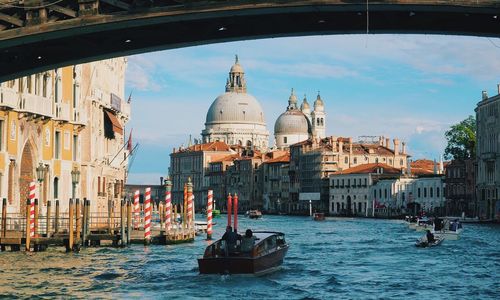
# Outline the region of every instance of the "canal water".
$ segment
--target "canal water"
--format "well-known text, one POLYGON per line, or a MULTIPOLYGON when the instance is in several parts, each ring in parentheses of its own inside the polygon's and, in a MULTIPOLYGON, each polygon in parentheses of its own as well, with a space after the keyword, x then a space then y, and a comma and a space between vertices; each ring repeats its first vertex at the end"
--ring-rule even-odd
MULTIPOLYGON (((466 225, 460 241, 444 241, 440 247, 424 249, 415 247, 414 242, 421 234, 408 229, 401 221, 362 219, 337 219, 320 222, 315 222, 306 217, 266 216, 258 221, 240 217, 240 231, 250 228, 283 231, 291 247, 281 270, 261 277, 245 276, 199 275, 196 258, 201 256, 207 243, 201 236, 194 243, 174 246, 153 246, 147 247, 136 245, 124 249, 104 248, 90 248, 74 254, 63 253, 63 248, 54 248, 42 253, 6 252, 0 253, 0 296, 8 298, 103 298, 115 299, 119 298, 220 299, 470 299, 500 299, 500 226, 490 225, 466 225)), ((215 237, 221 237, 226 222, 225 217, 215 218, 215 237)))

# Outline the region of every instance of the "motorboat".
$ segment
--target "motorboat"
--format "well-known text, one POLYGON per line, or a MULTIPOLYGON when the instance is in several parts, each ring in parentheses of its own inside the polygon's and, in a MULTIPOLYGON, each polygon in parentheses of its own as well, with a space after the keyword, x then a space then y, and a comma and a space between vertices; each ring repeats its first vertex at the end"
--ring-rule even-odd
POLYGON ((258 219, 262 217, 262 213, 258 210, 249 210, 247 215, 248 215, 249 218, 254 219, 258 219))
POLYGON ((429 230, 433 230, 434 228, 433 222, 429 219, 426 217, 421 218, 417 219, 417 223, 416 224, 415 229, 417 232, 429 230))
POLYGON ((445 238, 442 236, 438 235, 434 235, 434 241, 431 243, 429 243, 427 237, 424 235, 423 237, 416 241, 415 246, 424 248, 427 247, 432 247, 440 245, 444 240, 445 238))
POLYGON ((289 247, 285 239, 284 233, 278 232, 262 231, 252 232, 255 237, 254 243, 250 252, 242 252, 238 241, 235 250, 229 251, 225 241, 221 239, 213 243, 206 248, 203 257, 198 259, 199 270, 200 274, 249 274, 260 275, 274 271, 279 268, 282 264, 289 247))
POLYGON ((323 221, 325 220, 325 216, 324 213, 314 213, 313 216, 313 220, 316 221, 323 221))
POLYGON ((439 231, 434 232, 438 234, 446 239, 451 240, 458 240, 463 230, 462 223, 457 220, 453 221, 449 224, 446 223, 445 227, 441 230, 439 231))

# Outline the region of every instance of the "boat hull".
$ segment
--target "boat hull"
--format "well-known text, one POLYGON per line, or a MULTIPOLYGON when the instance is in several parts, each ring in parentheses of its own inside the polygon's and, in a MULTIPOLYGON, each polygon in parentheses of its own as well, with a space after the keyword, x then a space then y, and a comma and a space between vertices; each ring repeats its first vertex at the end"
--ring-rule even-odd
POLYGON ((248 257, 236 257, 232 256, 228 257, 204 258, 198 259, 199 270, 200 274, 253 274, 257 275, 269 272, 274 270, 281 266, 284 258, 288 250, 288 245, 268 254, 256 258, 248 257))

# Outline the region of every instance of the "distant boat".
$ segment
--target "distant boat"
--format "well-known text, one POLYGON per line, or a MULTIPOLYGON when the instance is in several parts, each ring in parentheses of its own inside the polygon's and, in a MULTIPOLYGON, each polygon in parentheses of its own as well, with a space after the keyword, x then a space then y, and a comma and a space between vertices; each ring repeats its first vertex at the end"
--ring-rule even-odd
POLYGON ((416 241, 415 246, 424 248, 425 247, 432 247, 440 245, 444 240, 444 237, 436 235, 434 237, 434 241, 431 243, 429 243, 426 237, 427 236, 424 236, 420 239, 416 241))
POLYGON ((252 274, 259 275, 271 272, 279 268, 282 264, 289 247, 285 240, 284 234, 279 232, 273 232, 259 231, 253 233, 256 238, 251 252, 240 252, 228 253, 225 250, 225 241, 221 239, 213 243, 206 248, 203 257, 198 259, 199 270, 200 274, 252 274))
POLYGON ((323 221, 325 220, 325 216, 324 213, 314 213, 313 216, 313 220, 316 221, 323 221))
POLYGON ((258 219, 262 217, 262 212, 261 212, 258 210, 250 210, 248 211, 247 211, 245 215, 247 215, 249 218, 254 219, 258 219))

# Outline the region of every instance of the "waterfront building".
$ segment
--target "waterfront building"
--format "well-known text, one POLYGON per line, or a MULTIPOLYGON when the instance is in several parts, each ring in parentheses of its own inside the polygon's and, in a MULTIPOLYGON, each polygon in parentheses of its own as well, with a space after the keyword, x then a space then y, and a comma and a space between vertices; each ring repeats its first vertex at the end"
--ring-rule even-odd
POLYGON ((409 176, 398 169, 382 164, 368 164, 333 173, 330 177, 330 213, 342 215, 375 216, 390 217, 409 213, 415 214, 424 212, 428 214, 444 215, 445 190, 444 176, 439 174, 420 176, 409 176))
POLYGON ((239 61, 237 56, 235 63, 231 68, 226 84, 225 93, 217 97, 211 105, 207 113, 205 127, 201 132, 203 143, 208 143, 216 141, 220 141, 232 145, 238 145, 246 147, 251 147, 263 151, 267 151, 269 140, 269 133, 266 127, 264 113, 257 99, 247 92, 247 85, 244 71, 239 61))
POLYGON ((275 146, 279 149, 288 149, 290 145, 315 137, 320 139, 325 137, 326 119, 326 114, 324 111, 324 104, 318 93, 318 97, 314 103, 314 111, 312 112, 305 96, 299 110, 297 106, 297 98, 292 88, 292 91, 288 101, 288 105, 286 111, 281 114, 276 120, 274 128, 275 146))
POLYGON ((282 212, 290 212, 289 192, 290 186, 289 168, 290 156, 289 152, 281 151, 274 151, 266 155, 266 159, 261 166, 263 179, 262 186, 262 192, 263 210, 277 213, 282 212))
POLYGON ((467 216, 472 217, 476 217, 477 207, 475 186, 476 184, 476 165, 474 159, 468 159, 466 160, 454 160, 449 163, 446 168, 446 175, 445 179, 446 187, 446 214, 453 216, 461 216, 463 213, 467 216))
POLYGON ((49 200, 60 200, 61 211, 67 211, 69 197, 91 199, 91 210, 98 211, 98 190, 110 190, 103 187, 104 183, 122 184, 125 175, 126 163, 121 164, 116 176, 98 183, 96 177, 103 176, 94 168, 111 163, 111 157, 118 153, 121 163, 124 157, 118 150, 123 146, 123 127, 129 117, 129 105, 123 102, 124 78, 126 59, 119 58, 90 64, 70 66, 32 75, 0 83, 0 197, 8 199, 8 212, 25 214, 25 200, 29 195, 29 182, 38 180, 37 195, 43 208, 49 200), (115 116, 110 128, 103 118, 105 107, 113 104, 123 107, 120 113, 109 108, 110 114, 115 116), (99 99, 92 101, 92 92, 99 86, 99 99), (115 135, 103 137, 107 129, 112 130, 115 135), (100 72, 99 79, 93 78, 100 72), (92 140, 92 149, 88 144, 92 140))
POLYGON ((498 94, 489 98, 487 94, 484 90, 482 94, 482 99, 477 105, 475 110, 476 114, 477 130, 476 157, 477 163, 477 196, 479 207, 478 213, 480 218, 491 219, 495 218, 500 219, 500 114, 500 85, 498 85, 498 94))
POLYGON ((209 164, 213 161, 217 161, 229 155, 238 153, 223 141, 215 141, 213 142, 192 145, 186 148, 181 147, 177 149, 174 148, 170 156, 170 166, 169 171, 172 183, 172 201, 176 203, 182 203, 183 199, 183 190, 184 186, 190 176, 193 183, 193 194, 195 198, 196 210, 200 209, 206 205, 206 200, 210 177, 208 176, 209 164))
POLYGON ((401 149, 399 139, 393 139, 394 148, 390 147, 388 138, 379 137, 378 141, 367 141, 353 142, 352 138, 336 137, 332 136, 322 139, 313 138, 290 146, 290 198, 292 210, 297 210, 297 213, 308 213, 308 204, 308 200, 314 201, 315 209, 325 211, 329 210, 329 176, 335 172, 366 164, 381 163, 397 169, 406 170, 407 162, 406 146, 404 142, 401 149))
MULTIPOLYGON (((382 179, 398 177, 401 175, 401 170, 381 163, 371 163, 350 168, 333 173, 329 177, 329 194, 330 198, 329 213, 336 215, 346 215, 371 216, 373 213, 373 204, 374 198, 371 193, 372 186, 382 179)), ((379 198, 379 201, 383 200, 379 198)))

